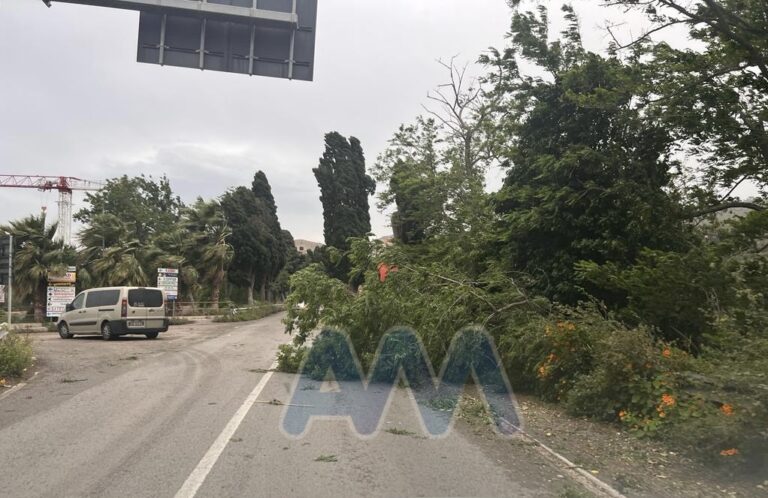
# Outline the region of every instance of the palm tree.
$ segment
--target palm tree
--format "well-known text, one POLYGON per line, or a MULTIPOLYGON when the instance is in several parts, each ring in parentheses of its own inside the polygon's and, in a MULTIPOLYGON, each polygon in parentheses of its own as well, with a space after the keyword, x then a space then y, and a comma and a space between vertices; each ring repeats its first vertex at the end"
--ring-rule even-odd
POLYGON ((228 226, 221 205, 216 201, 207 202, 199 197, 193 207, 186 210, 185 216, 186 222, 185 224, 196 244, 192 250, 191 260, 198 261, 200 265, 199 272, 203 280, 211 286, 211 299, 214 309, 218 309, 221 288, 226 276, 226 270, 234 255, 233 247, 226 241, 232 232, 228 226))
POLYGON ((94 216, 89 226, 82 230, 80 240, 84 248, 80 253, 80 263, 83 268, 83 277, 91 284, 97 286, 145 286, 152 284, 152 274, 150 270, 154 265, 155 261, 163 256, 163 252, 153 245, 141 243, 135 236, 135 229, 112 214, 100 214, 94 216))
POLYGON ((44 212, 37 216, 32 215, 20 220, 13 221, 8 225, 0 227, 0 231, 13 236, 16 249, 14 257, 14 287, 22 298, 32 298, 35 320, 42 322, 45 316, 47 286, 49 273, 63 273, 68 265, 74 262, 75 258, 74 249, 53 238, 57 229, 57 223, 46 227, 46 216, 44 212))

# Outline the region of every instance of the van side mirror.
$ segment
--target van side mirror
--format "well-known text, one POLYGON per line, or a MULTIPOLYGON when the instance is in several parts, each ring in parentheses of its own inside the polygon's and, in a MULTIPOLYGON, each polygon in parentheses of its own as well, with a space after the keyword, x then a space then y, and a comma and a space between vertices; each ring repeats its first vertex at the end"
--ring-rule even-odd
POLYGON ((66 304, 65 310, 67 311, 65 312, 73 311, 74 309, 74 307, 72 303, 68 303, 70 304, 66 304))

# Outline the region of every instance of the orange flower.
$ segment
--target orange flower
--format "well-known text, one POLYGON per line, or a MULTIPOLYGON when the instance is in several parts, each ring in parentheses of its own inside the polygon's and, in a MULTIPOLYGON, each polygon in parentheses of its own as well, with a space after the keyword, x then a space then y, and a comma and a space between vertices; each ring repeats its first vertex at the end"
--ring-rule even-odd
POLYGON ((672 395, 668 394, 663 394, 661 400, 663 405, 668 406, 674 406, 676 402, 675 398, 672 395))
POLYGON ((671 349, 669 348, 665 348, 662 353, 662 355, 666 358, 670 358, 672 354, 671 349))
POLYGON ((557 360, 557 357, 555 353, 550 353, 547 359, 547 363, 551 363, 557 360))
POLYGON ((722 450, 720 453, 721 456, 734 456, 738 454, 739 454, 739 450, 735 448, 730 448, 732 449, 722 450))
POLYGON ((625 410, 621 410, 618 415, 620 419, 621 420, 623 421, 626 417, 627 416, 627 412, 625 410))
POLYGON ((733 406, 727 403, 724 403, 720 408, 721 412, 725 414, 727 416, 732 416, 734 412, 733 406))

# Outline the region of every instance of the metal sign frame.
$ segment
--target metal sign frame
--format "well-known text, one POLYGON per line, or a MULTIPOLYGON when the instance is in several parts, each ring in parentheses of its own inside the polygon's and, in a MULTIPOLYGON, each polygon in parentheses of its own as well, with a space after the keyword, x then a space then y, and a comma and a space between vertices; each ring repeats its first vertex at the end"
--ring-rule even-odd
MULTIPOLYGON (((310 81, 314 78, 315 37, 317 17, 317 0, 54 0, 60 2, 140 11, 137 61, 155 64, 310 81)), ((49 6, 51 0, 44 0, 49 6)))

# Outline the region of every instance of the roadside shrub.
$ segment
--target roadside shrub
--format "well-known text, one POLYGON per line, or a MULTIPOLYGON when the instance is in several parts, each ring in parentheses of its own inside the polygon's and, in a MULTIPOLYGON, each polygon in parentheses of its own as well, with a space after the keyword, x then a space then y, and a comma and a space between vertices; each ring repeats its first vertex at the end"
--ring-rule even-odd
POLYGON ((533 392, 550 401, 560 401, 580 376, 591 371, 593 360, 593 336, 598 335, 613 326, 603 318, 595 308, 573 309, 559 307, 547 316, 528 315, 509 324, 498 340, 499 353, 506 368, 513 388, 533 392))
POLYGON ((690 362, 686 372, 681 373, 681 387, 698 410, 691 416, 672 420, 662 433, 663 437, 684 448, 695 448, 700 455, 720 461, 725 459, 744 464, 746 469, 758 469, 762 472, 768 471, 768 335, 765 328, 753 330, 745 330, 738 319, 726 316, 718 319, 717 346, 704 349, 701 355, 690 362))
POLYGON ((531 391, 548 400, 562 402, 570 413, 610 421, 623 421, 630 429, 653 433, 672 414, 678 409, 676 371, 688 356, 682 351, 655 339, 646 327, 630 328, 609 317, 605 317, 595 305, 585 305, 580 308, 557 308, 550 316, 533 318, 526 324, 514 326, 499 338, 500 352, 514 389, 531 391))
POLYGON ((297 346, 290 344, 279 345, 277 356, 277 370, 281 372, 290 373, 297 373, 306 357, 308 349, 306 346, 297 346))
POLYGON ((22 337, 17 334, 11 332, 2 340, 0 340, 0 377, 20 377, 23 373, 32 363, 33 352, 31 342, 28 338, 22 337))
POLYGON ((335 380, 360 380, 360 375, 356 360, 350 352, 347 335, 341 332, 329 329, 324 329, 317 336, 308 352, 304 372, 313 379, 320 381, 325 380, 329 367, 332 368, 335 380))
POLYGON ((577 379, 565 398, 565 405, 570 413, 611 421, 619 420, 632 430, 650 434, 678 412, 682 403, 678 393, 676 372, 686 356, 685 352, 655 340, 648 329, 642 327, 633 329, 617 327, 606 334, 594 337, 592 344, 593 356, 592 370, 577 379))

